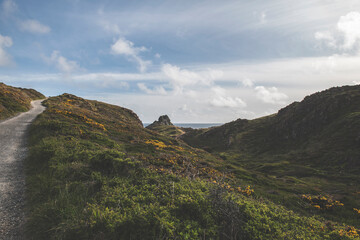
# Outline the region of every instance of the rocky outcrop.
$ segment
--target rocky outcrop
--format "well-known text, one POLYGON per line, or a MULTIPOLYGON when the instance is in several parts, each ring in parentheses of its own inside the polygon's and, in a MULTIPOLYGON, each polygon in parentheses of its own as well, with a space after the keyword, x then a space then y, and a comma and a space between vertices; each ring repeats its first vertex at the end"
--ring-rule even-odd
POLYGON ((170 119, 167 115, 164 115, 160 116, 158 120, 153 122, 153 123, 147 126, 146 128, 151 129, 158 126, 173 126, 173 124, 172 124, 170 119))

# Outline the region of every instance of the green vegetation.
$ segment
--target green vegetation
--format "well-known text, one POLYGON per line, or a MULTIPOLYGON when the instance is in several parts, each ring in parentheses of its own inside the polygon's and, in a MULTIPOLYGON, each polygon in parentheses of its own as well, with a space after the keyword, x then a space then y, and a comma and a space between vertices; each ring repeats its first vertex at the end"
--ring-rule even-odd
MULTIPOLYGON (((247 182, 255 177, 238 167, 232 168, 231 164, 204 151, 190 147, 180 140, 168 137, 142 127, 142 123, 131 110, 95 101, 90 101, 67 94, 45 100, 46 111, 37 118, 31 127, 29 143, 30 147, 29 157, 26 163, 28 205, 28 217, 27 234, 30 239, 357 239, 358 231, 352 227, 314 217, 306 217, 288 210, 261 197, 257 185, 247 186, 247 182)), ((226 153, 220 156, 226 160, 226 153)))
POLYGON ((159 133, 162 135, 171 137, 176 138, 180 136, 185 133, 182 129, 172 124, 169 117, 166 115, 162 115, 164 116, 160 116, 158 120, 147 126, 146 128, 157 132, 158 133, 159 133))
POLYGON ((0 83, 0 120, 8 118, 13 116, 20 112, 24 112, 29 110, 31 106, 31 101, 33 100, 42 99, 46 97, 38 92, 32 89, 17 88, 13 87, 0 83))
POLYGON ((150 129, 154 131, 155 131, 161 134, 162 135, 171 137, 176 138, 180 136, 185 133, 182 129, 176 126, 172 125, 158 125, 160 126, 155 126, 150 129))
POLYGON ((360 224, 359 214, 353 209, 360 209, 359 187, 360 179, 360 134, 360 86, 347 86, 334 88, 308 96, 301 102, 296 102, 281 110, 277 114, 253 120, 244 120, 240 119, 215 128, 188 131, 180 137, 191 146, 202 148, 223 159, 224 163, 237 179, 242 179, 251 185, 255 185, 258 194, 301 214, 309 216, 315 214, 330 220, 349 224, 359 228, 360 224), (328 208, 324 207, 318 208, 319 204, 313 204, 302 197, 303 195, 322 196, 339 202, 344 205, 328 208))

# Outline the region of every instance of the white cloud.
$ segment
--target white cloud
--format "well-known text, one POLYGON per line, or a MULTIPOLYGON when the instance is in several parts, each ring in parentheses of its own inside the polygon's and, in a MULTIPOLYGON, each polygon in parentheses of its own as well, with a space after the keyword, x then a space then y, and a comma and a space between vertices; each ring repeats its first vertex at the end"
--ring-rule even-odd
POLYGON ((12 0, 4 0, 2 4, 4 14, 7 15, 8 15, 16 11, 17 9, 17 4, 12 0))
POLYGON ((196 84, 199 82, 203 82, 203 78, 198 74, 194 72, 186 70, 187 69, 180 69, 179 67, 169 64, 164 64, 162 67, 162 71, 174 84, 175 85, 179 86, 192 85, 196 84))
MULTIPOLYGON (((223 81, 228 82, 239 83, 239 79, 241 79, 245 76, 256 81, 255 85, 262 86, 282 86, 283 88, 292 89, 297 93, 307 94, 334 86, 345 85, 355 80, 359 80, 360 72, 360 55, 341 54, 323 57, 291 58, 245 64, 241 62, 236 62, 225 64, 211 65, 212 68, 222 70, 224 74, 222 78, 215 82, 220 85, 223 81)), ((297 95, 299 98, 301 95, 297 95)))
POLYGON ((215 94, 215 96, 210 102, 211 105, 217 107, 224 107, 235 108, 237 107, 242 108, 247 106, 247 105, 241 98, 235 97, 226 96, 226 91, 225 89, 218 86, 217 87, 213 87, 212 90, 215 94))
POLYGON ((7 36, 2 36, 0 33, 0 66, 8 66, 12 64, 11 56, 9 56, 7 52, 3 49, 6 48, 10 47, 14 44, 13 43, 11 38, 7 36))
POLYGON ((179 109, 179 110, 183 111, 187 112, 185 111, 190 111, 192 110, 188 108, 187 104, 182 105, 179 109))
POLYGON ((110 23, 106 21, 100 21, 99 24, 104 30, 110 33, 111 33, 118 34, 116 35, 122 34, 122 33, 118 25, 116 24, 110 23))
POLYGON ((101 80, 103 79, 121 81, 143 81, 145 80, 150 81, 152 80, 165 81, 164 76, 160 73, 119 73, 105 72, 103 73, 90 73, 78 75, 73 76, 73 79, 76 79, 80 81, 89 81, 87 80, 96 81, 101 80))
MULTIPOLYGON (((43 24, 38 21, 33 19, 23 20, 20 19, 14 15, 14 18, 11 19, 16 21, 20 30, 38 34, 42 34, 49 33, 52 29, 48 26, 43 24)), ((3 13, 6 17, 12 14, 17 11, 18 7, 14 0, 4 0, 2 4, 3 13)))
POLYGON ((231 97, 227 97, 219 96, 215 98, 211 101, 211 103, 212 105, 218 107, 228 107, 232 108, 237 107, 246 107, 246 103, 241 99, 237 97, 233 98, 231 97))
POLYGON ((13 43, 12 44, 12 39, 10 37, 6 36, 4 36, 0 35, 0 46, 3 47, 11 47, 13 43))
MULTIPOLYGON (((98 25, 104 29, 107 32, 118 35, 123 34, 125 33, 121 31, 119 25, 103 18, 107 15, 106 14, 102 5, 98 10, 97 13, 99 15, 97 19, 96 17, 97 22, 97 26, 98 25)), ((113 20, 112 18, 111 20, 113 20)))
POLYGON ((141 58, 137 56, 137 57, 134 58, 137 63, 138 61, 139 67, 140 72, 145 72, 147 70, 148 66, 150 66, 152 62, 148 60, 144 60, 141 58))
POLYGON ((336 48, 337 44, 336 40, 332 33, 328 31, 324 31, 320 32, 316 32, 315 35, 315 39, 320 41, 324 41, 327 45, 328 46, 332 48, 336 48))
POLYGON ((333 73, 336 68, 337 67, 340 56, 338 55, 333 55, 323 59, 319 59, 314 61, 312 66, 318 74, 319 73, 324 72, 333 73))
POLYGON ((246 78, 241 81, 243 85, 243 86, 248 87, 253 87, 254 85, 253 81, 251 79, 247 78, 246 78))
POLYGON ((360 13, 358 12, 351 12, 346 15, 341 17, 340 17, 339 21, 337 25, 338 30, 344 34, 344 43, 343 48, 346 49, 352 49, 355 45, 360 39, 360 13))
POLYGON ((358 47, 360 38, 360 13, 352 11, 345 15, 340 17, 336 25, 336 28, 332 31, 320 31, 316 32, 314 36, 316 40, 322 41, 326 43, 328 47, 335 48, 348 51, 358 47))
POLYGON ((197 113, 192 110, 193 109, 189 107, 188 104, 183 104, 183 105, 174 110, 172 114, 172 119, 175 118, 175 119, 180 116, 182 117, 186 116, 184 117, 194 118, 192 119, 196 118, 197 113))
POLYGON ((123 55, 131 56, 139 54, 139 52, 145 51, 148 50, 144 47, 134 47, 134 44, 130 41, 127 40, 123 38, 119 38, 111 47, 112 53, 116 54, 123 55))
POLYGON ((164 64, 161 69, 163 74, 168 78, 173 88, 175 93, 182 93, 185 86, 191 86, 199 85, 204 86, 211 86, 215 80, 221 78, 224 72, 218 70, 208 69, 204 71, 195 72, 180 68, 176 66, 169 64, 164 64))
MULTIPOLYGON (((94 85, 99 88, 104 88, 121 89, 126 89, 126 90, 130 88, 130 86, 127 82, 123 81, 117 81, 110 79, 106 79, 106 78, 104 79, 100 79, 96 81, 93 81, 94 85)), ((89 83, 90 83, 90 81, 86 81, 89 83)))
POLYGON ((148 88, 144 83, 138 83, 137 85, 139 89, 148 94, 153 95, 166 95, 167 93, 163 86, 157 86, 153 89, 148 88))
POLYGON ((144 46, 140 47, 134 47, 134 43, 125 39, 126 38, 119 38, 111 47, 111 52, 115 55, 123 55, 128 57, 139 64, 139 69, 141 72, 145 72, 147 68, 151 63, 151 61, 148 61, 144 60, 139 56, 140 52, 147 51, 147 50, 144 46))
POLYGON ((217 96, 222 96, 226 95, 226 90, 224 88, 217 86, 213 87, 211 89, 215 94, 217 96))
POLYGON ((20 29, 23 31, 25 31, 38 34, 45 34, 50 32, 51 30, 51 28, 50 27, 43 24, 36 20, 30 19, 28 20, 22 21, 20 24, 20 29))
POLYGON ((355 79, 352 83, 355 85, 360 85, 360 81, 355 81, 355 79))
POLYGON ((188 90, 184 92, 184 96, 190 98, 197 98, 198 97, 198 93, 196 91, 192 90, 188 90))
POLYGON ((58 70, 62 71, 61 72, 69 74, 70 73, 81 69, 78 64, 77 62, 73 61, 67 59, 61 55, 60 55, 59 51, 53 51, 51 57, 47 60, 56 66, 58 70))
POLYGON ((275 104, 286 104, 286 99, 287 101, 288 97, 286 94, 279 92, 277 88, 275 87, 265 88, 267 87, 261 86, 257 86, 256 88, 255 86, 256 95, 259 99, 266 103, 275 104))

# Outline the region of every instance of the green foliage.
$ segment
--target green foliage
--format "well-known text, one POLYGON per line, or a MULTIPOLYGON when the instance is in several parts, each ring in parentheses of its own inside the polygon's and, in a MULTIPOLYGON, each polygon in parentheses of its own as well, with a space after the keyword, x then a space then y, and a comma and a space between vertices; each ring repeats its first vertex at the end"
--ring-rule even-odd
POLYGON ((182 129, 178 127, 173 125, 156 125, 158 126, 154 126, 150 128, 148 128, 159 133, 165 136, 172 137, 174 137, 175 138, 180 136, 185 133, 182 129))
POLYGON ((129 110, 93 101, 89 101, 70 95, 64 95, 46 100, 47 110, 37 118, 30 128, 29 157, 26 163, 28 208, 27 234, 29 239, 336 239, 348 239, 347 234, 340 236, 338 231, 346 229, 334 223, 330 229, 319 219, 299 215, 282 207, 260 198, 244 196, 241 192, 234 192, 232 176, 222 171, 225 163, 205 152, 188 146, 180 141, 161 135, 143 128, 136 115, 129 110))
POLYGON ((360 154, 360 86, 346 86, 333 88, 308 96, 301 102, 296 102, 282 109, 276 114, 252 120, 239 119, 221 126, 207 129, 189 130, 180 137, 191 146, 201 148, 223 159, 226 168, 233 172, 236 178, 249 184, 257 186, 257 193, 261 196, 283 205, 299 213, 307 215, 317 214, 329 220, 341 222, 360 227, 360 218, 354 214, 353 208, 360 206, 359 190, 360 174, 360 166, 359 162, 360 154), (301 199, 302 194, 326 195, 333 196, 335 200, 343 202, 344 206, 339 210, 315 211, 306 207, 301 199))
POLYGON ((45 96, 38 92, 32 89, 15 88, 15 87, 8 86, 0 82, 0 120, 8 118, 13 116, 20 112, 24 112, 30 110, 30 103, 32 100, 41 99, 45 98, 45 96))

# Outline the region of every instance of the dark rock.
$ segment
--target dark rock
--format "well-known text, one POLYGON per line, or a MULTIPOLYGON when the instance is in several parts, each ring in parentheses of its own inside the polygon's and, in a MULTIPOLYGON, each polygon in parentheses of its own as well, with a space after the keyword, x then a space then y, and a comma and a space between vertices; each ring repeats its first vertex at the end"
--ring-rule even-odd
POLYGON ((170 119, 167 115, 163 115, 161 116, 160 116, 158 120, 153 122, 153 123, 146 127, 147 128, 151 129, 152 128, 158 126, 173 126, 173 124, 172 124, 170 119))

